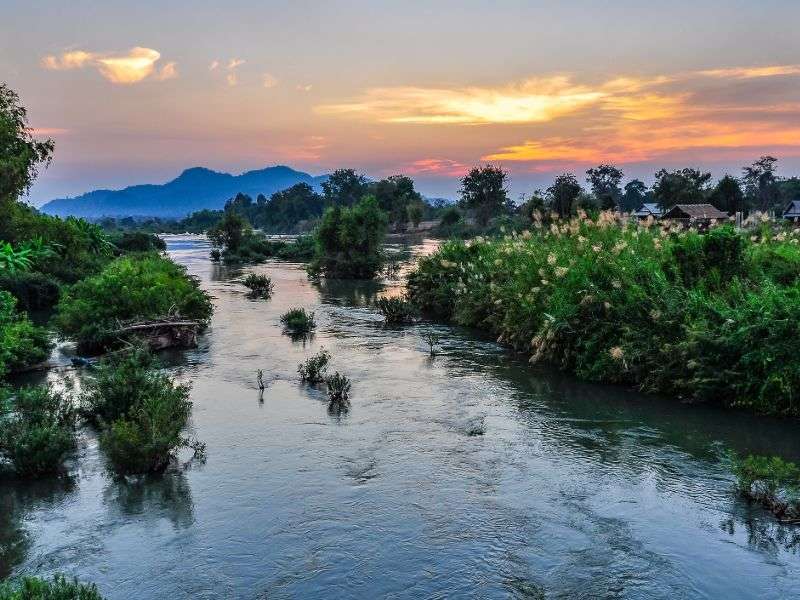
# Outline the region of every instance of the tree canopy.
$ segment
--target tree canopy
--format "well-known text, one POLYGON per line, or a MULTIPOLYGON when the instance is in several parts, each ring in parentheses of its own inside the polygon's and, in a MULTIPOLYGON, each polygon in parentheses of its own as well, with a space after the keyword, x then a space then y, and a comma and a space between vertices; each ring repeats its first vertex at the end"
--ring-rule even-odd
POLYGON ((509 203, 508 192, 506 188, 508 177, 508 173, 499 166, 487 165, 482 167, 474 167, 461 181, 461 187, 459 191, 461 198, 460 202, 462 207, 473 210, 479 224, 485 226, 491 218, 507 211, 509 203))

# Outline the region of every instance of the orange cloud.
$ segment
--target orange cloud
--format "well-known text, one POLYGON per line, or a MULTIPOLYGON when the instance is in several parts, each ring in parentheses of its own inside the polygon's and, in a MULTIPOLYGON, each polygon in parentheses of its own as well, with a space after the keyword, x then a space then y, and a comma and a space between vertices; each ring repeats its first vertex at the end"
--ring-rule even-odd
POLYGON ((116 84, 130 84, 137 83, 155 74, 155 79, 160 80, 170 79, 177 76, 176 62, 172 62, 165 64, 160 71, 156 72, 156 64, 161 56, 159 52, 149 48, 135 47, 124 53, 98 53, 79 50, 65 52, 58 56, 54 55, 45 56, 41 61, 42 67, 49 70, 69 70, 80 69, 88 66, 94 68, 107 80, 116 84))
POLYGON ((402 171, 410 175, 422 174, 459 177, 464 175, 469 170, 469 166, 457 161, 446 159, 429 158, 414 161, 402 167, 402 171))
POLYGON ((800 65, 777 65, 775 66, 753 67, 742 67, 699 71, 698 74, 709 77, 728 79, 745 79, 791 75, 800 75, 800 65))

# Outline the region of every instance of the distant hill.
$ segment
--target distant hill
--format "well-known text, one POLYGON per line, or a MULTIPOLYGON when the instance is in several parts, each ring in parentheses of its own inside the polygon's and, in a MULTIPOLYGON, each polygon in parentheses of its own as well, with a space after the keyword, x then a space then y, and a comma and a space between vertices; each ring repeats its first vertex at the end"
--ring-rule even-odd
POLYGON ((95 190, 73 198, 55 199, 44 204, 40 210, 51 215, 93 218, 108 216, 133 216, 182 217, 201 209, 221 209, 226 201, 240 192, 250 195, 254 198, 260 193, 267 196, 301 182, 306 183, 318 190, 327 175, 315 177, 285 166, 274 166, 237 175, 218 172, 200 167, 187 169, 177 178, 163 185, 149 184, 132 186, 119 190, 95 190))

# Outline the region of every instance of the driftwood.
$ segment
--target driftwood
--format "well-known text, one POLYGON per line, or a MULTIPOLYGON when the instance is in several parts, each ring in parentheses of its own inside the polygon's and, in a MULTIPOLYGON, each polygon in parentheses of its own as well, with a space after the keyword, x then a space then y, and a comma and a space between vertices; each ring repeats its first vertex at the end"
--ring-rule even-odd
POLYGON ((178 317, 172 318, 156 319, 145 321, 132 322, 121 325, 113 334, 123 339, 127 339, 133 336, 141 339, 148 344, 152 350, 160 350, 168 348, 193 348, 197 346, 197 336, 201 326, 200 322, 178 317))

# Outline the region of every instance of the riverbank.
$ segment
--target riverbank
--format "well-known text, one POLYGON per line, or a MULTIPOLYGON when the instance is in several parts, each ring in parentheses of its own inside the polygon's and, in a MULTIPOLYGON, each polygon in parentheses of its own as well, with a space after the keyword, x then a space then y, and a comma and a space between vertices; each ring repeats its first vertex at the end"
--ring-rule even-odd
POLYGON ((532 363, 549 363, 588 380, 636 385, 641 390, 748 409, 761 413, 800 416, 800 356, 795 349, 800 330, 800 251, 797 232, 772 234, 765 228, 750 235, 722 225, 705 234, 664 223, 622 221, 608 212, 595 219, 579 216, 567 222, 543 223, 537 220, 532 231, 493 240, 449 241, 429 258, 423 258, 408 280, 409 298, 428 314, 445 321, 488 331, 510 346, 530 354, 532 363))

